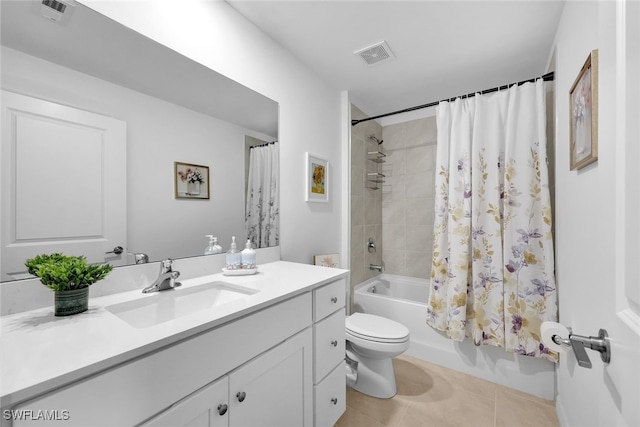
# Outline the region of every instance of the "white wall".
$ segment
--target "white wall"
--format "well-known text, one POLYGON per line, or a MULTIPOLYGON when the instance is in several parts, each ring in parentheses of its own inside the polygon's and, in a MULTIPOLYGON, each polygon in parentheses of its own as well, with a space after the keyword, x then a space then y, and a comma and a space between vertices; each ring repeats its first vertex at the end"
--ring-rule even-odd
POLYGON ((260 135, 237 126, 75 71, 2 46, 2 88, 11 91, 113 117, 127 122, 127 155, 128 251, 147 253, 151 260, 199 255, 207 245, 205 234, 216 234, 224 248, 228 248, 232 235, 236 235, 239 243, 244 239, 244 134, 260 135), (201 164, 210 167, 210 200, 174 199, 174 161, 201 164))
POLYGON ((341 190, 343 178, 341 174, 341 95, 338 90, 330 88, 281 47, 223 1, 203 1, 193 0, 181 1, 179 5, 162 1, 108 1, 84 0, 82 3, 208 67, 278 102, 280 107, 281 179, 280 211, 281 215, 281 253, 284 260, 310 263, 314 254, 340 252, 342 235, 341 224, 341 190), (330 160, 330 200, 328 204, 304 202, 305 151, 330 160))

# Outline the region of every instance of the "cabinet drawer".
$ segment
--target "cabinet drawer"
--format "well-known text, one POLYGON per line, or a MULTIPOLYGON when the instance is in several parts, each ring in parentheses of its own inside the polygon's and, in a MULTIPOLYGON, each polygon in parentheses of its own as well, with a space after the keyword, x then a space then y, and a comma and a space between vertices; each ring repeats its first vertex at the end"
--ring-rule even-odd
POLYGON ((314 426, 318 427, 333 426, 344 412, 346 408, 346 379, 344 363, 340 363, 335 368, 322 382, 315 387, 315 409, 314 426))
POLYGON ((345 279, 340 279, 313 291, 314 297, 314 321, 318 321, 339 309, 345 306, 346 283, 345 279))
POLYGON ((339 362, 344 360, 345 356, 345 334, 344 330, 345 314, 343 310, 339 310, 329 317, 314 325, 314 344, 315 360, 314 383, 320 382, 339 362))

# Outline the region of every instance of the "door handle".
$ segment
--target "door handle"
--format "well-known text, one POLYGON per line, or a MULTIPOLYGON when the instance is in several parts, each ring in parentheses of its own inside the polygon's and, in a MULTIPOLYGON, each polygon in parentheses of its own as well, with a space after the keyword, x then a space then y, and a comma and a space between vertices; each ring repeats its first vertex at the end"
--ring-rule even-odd
POLYGON ((591 362, 586 351, 587 348, 593 350, 598 351, 603 362, 608 364, 611 360, 611 348, 606 329, 600 329, 598 337, 590 336, 589 337, 573 334, 571 329, 569 327, 569 337, 565 339, 557 335, 552 336, 553 342, 559 345, 571 346, 576 356, 579 366, 587 368, 592 368, 591 362))
POLYGON ((115 246, 112 251, 106 252, 104 253, 106 254, 110 254, 112 253, 118 255, 122 254, 124 250, 122 246, 115 246))

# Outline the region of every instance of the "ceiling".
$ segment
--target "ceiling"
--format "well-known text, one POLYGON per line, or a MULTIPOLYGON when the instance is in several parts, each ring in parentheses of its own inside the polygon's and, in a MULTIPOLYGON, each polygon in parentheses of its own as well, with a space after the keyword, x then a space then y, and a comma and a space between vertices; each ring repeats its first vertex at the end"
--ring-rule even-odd
POLYGON ((356 104, 369 115, 377 115, 535 77, 545 73, 557 27, 565 1, 542 0, 462 1, 390 1, 294 0, 282 1, 260 0, 225 0, 235 9, 291 53, 332 87, 349 91, 356 104), (385 40, 396 58, 370 66, 353 52, 385 40))

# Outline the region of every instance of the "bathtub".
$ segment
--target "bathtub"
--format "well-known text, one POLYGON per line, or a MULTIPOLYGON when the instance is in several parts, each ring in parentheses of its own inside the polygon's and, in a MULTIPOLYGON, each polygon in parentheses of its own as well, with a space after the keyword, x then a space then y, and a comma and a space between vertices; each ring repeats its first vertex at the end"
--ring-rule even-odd
POLYGON ((469 338, 461 342, 456 342, 449 339, 442 333, 433 329, 426 324, 426 318, 429 284, 429 280, 386 274, 381 274, 356 286, 354 290, 354 311, 386 317, 405 325, 410 330, 410 348, 405 354, 442 366, 550 400, 555 399, 555 367, 553 363, 542 359, 516 355, 492 346, 484 346, 476 347, 469 338))

